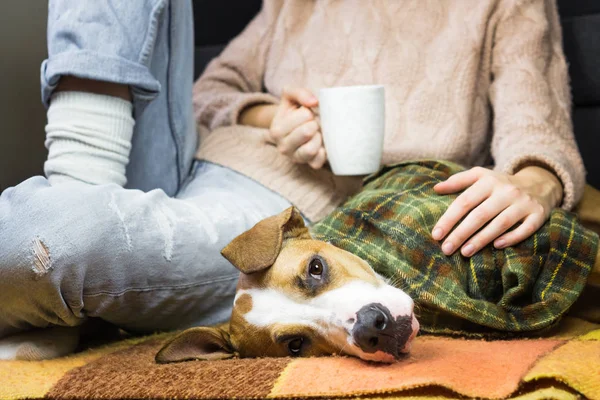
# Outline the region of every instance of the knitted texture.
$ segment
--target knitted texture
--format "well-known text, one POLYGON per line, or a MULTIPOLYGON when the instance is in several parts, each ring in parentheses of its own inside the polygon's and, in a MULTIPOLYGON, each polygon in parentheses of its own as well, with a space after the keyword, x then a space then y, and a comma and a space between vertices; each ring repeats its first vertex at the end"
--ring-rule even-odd
POLYGON ((531 237, 515 246, 500 250, 489 245, 468 259, 457 253, 450 257, 443 254, 438 242, 431 237, 432 228, 457 195, 439 196, 433 189, 435 184, 462 170, 456 163, 423 162, 403 163, 386 169, 366 180, 364 189, 312 228, 313 235, 320 240, 325 240, 366 260, 376 271, 407 292, 420 307, 419 318, 423 331, 434 333, 456 333, 493 334, 535 331, 550 327, 569 309, 582 292, 595 261, 598 248, 598 234, 581 226, 575 215, 556 208, 546 223, 531 237))
POLYGON ((323 87, 370 84, 384 84, 386 92, 386 127, 383 163, 388 165, 415 159, 436 159, 452 161, 465 166, 485 165, 493 162, 498 170, 510 173, 530 164, 543 166, 553 171, 564 184, 563 208, 569 210, 581 197, 585 180, 584 167, 573 136, 570 114, 571 103, 566 62, 562 49, 560 25, 554 0, 486 0, 482 1, 444 0, 371 1, 353 0, 266 0, 262 10, 249 25, 208 67, 194 87, 195 116, 201 128, 201 144, 197 156, 235 169, 282 194, 314 221, 322 218, 356 189, 357 177, 352 182, 336 177, 327 169, 315 173, 307 166, 295 164, 261 139, 263 135, 255 129, 236 125, 240 111, 251 105, 277 102, 285 86, 305 87, 316 93, 323 87))
POLYGON ((91 184, 105 184, 114 183, 124 187, 127 181, 125 173, 129 158, 134 127, 132 112, 133 107, 131 102, 112 96, 72 91, 74 92, 60 92, 53 95, 48 112, 48 122, 46 126, 46 139, 45 144, 49 152, 44 167, 45 174, 52 185, 75 180, 91 184))

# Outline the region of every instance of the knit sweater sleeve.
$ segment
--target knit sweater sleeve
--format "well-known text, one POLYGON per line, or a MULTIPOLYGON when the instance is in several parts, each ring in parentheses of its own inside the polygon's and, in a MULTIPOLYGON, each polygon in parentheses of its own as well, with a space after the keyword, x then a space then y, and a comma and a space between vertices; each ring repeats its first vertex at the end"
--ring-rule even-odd
POLYGON ((562 47, 562 36, 555 0, 506 0, 505 9, 496 29, 492 54, 492 68, 493 80, 490 92, 490 99, 494 112, 494 133, 491 150, 497 169, 509 173, 514 173, 525 166, 538 165, 553 171, 561 180, 564 190, 562 208, 569 210, 578 202, 582 195, 585 184, 585 172, 581 156, 575 141, 571 119, 571 101, 567 66, 562 47))
POLYGON ((265 66, 267 53, 271 42, 273 29, 280 9, 282 0, 265 0, 261 10, 249 24, 244 31, 230 42, 219 56, 210 62, 202 76, 196 81, 193 91, 193 100, 196 122, 212 130, 222 126, 233 125, 237 123, 240 112, 251 105, 277 103, 278 99, 270 94, 262 92, 265 66))

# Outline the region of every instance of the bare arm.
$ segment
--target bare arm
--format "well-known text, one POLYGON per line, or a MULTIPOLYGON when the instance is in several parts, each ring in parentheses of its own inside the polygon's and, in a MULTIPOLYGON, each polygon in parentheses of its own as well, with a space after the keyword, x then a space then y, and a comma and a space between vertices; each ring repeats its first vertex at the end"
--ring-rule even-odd
POLYGON ((239 124, 244 125, 256 127, 258 128, 269 129, 277 111, 279 105, 273 104, 261 104, 245 108, 240 114, 238 121, 239 124))

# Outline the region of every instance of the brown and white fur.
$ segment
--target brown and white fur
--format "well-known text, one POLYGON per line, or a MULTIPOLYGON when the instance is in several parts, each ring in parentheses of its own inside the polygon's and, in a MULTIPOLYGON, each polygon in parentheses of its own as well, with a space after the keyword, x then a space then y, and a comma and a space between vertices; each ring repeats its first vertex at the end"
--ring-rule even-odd
POLYGON ((365 360, 381 362, 393 362, 409 351, 411 344, 419 329, 419 324, 413 313, 414 304, 411 298, 401 290, 390 285, 364 261, 353 254, 312 238, 299 212, 292 207, 277 215, 266 219, 233 240, 221 253, 241 271, 230 322, 228 328, 205 327, 191 328, 179 334, 162 348, 155 358, 160 363, 198 359, 205 360, 223 359, 232 357, 287 356, 317 356, 337 354, 355 356, 365 360))

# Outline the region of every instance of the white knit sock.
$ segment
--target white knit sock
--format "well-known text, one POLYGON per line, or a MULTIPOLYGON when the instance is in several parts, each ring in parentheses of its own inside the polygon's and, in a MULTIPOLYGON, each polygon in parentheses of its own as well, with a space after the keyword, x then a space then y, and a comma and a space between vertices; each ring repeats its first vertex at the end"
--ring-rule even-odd
POLYGON ((100 184, 115 183, 121 186, 126 185, 125 169, 128 163, 134 124, 132 113, 132 103, 116 97, 83 92, 60 92, 52 96, 48 114, 48 122, 46 126, 46 146, 49 152, 44 168, 46 176, 52 185, 75 180, 91 184, 100 184))
POLYGON ((63 327, 57 326, 48 328, 29 331, 0 339, 0 360, 41 360, 54 358, 64 356, 70 354, 78 347, 80 332, 80 327, 63 327))

